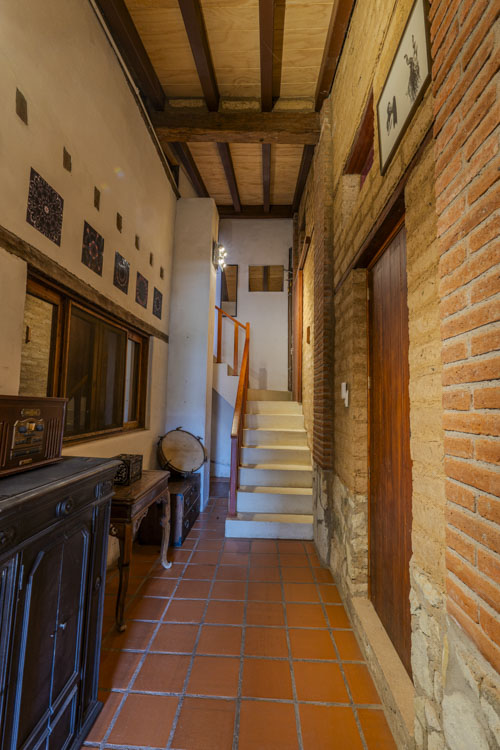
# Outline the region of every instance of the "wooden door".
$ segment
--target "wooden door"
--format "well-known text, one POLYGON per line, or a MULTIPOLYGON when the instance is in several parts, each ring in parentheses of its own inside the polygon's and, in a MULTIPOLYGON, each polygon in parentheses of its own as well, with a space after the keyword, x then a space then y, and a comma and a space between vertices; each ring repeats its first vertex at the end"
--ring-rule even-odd
POLYGON ((370 596, 376 610, 407 671, 411 674, 410 643, 409 563, 411 554, 411 469, 408 383, 409 377, 408 352, 408 318, 406 272, 406 237, 404 227, 390 243, 370 270, 370 452, 370 596))

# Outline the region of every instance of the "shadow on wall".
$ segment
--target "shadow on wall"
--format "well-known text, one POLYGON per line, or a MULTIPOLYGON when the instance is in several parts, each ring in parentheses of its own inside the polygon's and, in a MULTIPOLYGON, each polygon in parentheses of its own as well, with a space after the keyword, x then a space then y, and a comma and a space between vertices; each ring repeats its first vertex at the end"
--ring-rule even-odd
POLYGON ((267 388, 267 369, 265 368, 260 368, 259 370, 258 383, 258 388, 264 390, 268 389, 267 388))

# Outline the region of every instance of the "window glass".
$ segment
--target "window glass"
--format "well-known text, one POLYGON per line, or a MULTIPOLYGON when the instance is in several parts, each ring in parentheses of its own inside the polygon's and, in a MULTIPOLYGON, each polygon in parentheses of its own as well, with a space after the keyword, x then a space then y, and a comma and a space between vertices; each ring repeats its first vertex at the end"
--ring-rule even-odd
POLYGON ((284 265, 273 265, 271 266, 249 266, 249 292, 283 292, 284 265))
POLYGON ((140 354, 140 344, 136 341, 129 338, 127 342, 127 359, 125 379, 125 388, 124 421, 126 423, 138 420, 138 396, 139 376, 140 354))

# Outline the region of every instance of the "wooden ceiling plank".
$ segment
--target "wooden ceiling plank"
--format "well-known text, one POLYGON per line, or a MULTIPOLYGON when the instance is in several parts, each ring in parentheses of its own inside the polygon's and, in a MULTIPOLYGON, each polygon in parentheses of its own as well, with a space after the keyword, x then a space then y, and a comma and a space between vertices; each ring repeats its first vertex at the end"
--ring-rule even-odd
POLYGON ((233 206, 236 212, 241 212, 241 203, 232 159, 230 151, 229 144, 224 142, 222 143, 217 143, 217 147, 224 170, 229 189, 231 194, 231 198, 233 202, 233 206))
POLYGON ((260 51, 261 79, 261 108, 263 112, 271 112, 273 104, 273 54, 274 28, 275 0, 259 0, 260 51))
POLYGON ((198 73, 208 109, 214 112, 218 110, 219 102, 219 92, 202 12, 199 0, 179 0, 179 5, 198 73))
POLYGON ((142 95, 148 100, 155 109, 160 111, 164 109, 166 98, 163 89, 133 21, 127 8, 124 0, 97 0, 98 7, 120 53, 142 95))
POLYGON ((246 111, 224 112, 187 112, 165 111, 152 114, 152 122, 160 138, 165 141, 192 142, 214 141, 230 143, 278 143, 314 145, 318 142, 320 130, 319 115, 315 112, 291 112, 287 111, 267 113, 246 111))
POLYGON ((293 202, 293 210, 294 212, 298 211, 302 194, 304 189, 311 164, 314 153, 314 146, 306 145, 304 148, 297 181, 293 202))
POLYGON ((333 6, 319 75, 316 88, 315 101, 315 108, 319 113, 323 102, 329 95, 332 86, 351 16, 356 0, 336 0, 333 6))
POLYGON ((262 167, 263 189, 263 208, 265 213, 269 213, 270 209, 270 194, 271 172, 271 144, 262 144, 262 167))
POLYGON ((264 206, 252 205, 243 205, 240 212, 236 212, 233 206, 217 205, 220 219, 236 218, 245 219, 287 219, 293 217, 293 207, 290 205, 271 205, 269 211, 264 211, 264 206))
POLYGON ((183 167, 186 173, 199 197, 209 197, 209 194, 198 169, 187 144, 183 143, 172 143, 171 148, 175 156, 183 167))

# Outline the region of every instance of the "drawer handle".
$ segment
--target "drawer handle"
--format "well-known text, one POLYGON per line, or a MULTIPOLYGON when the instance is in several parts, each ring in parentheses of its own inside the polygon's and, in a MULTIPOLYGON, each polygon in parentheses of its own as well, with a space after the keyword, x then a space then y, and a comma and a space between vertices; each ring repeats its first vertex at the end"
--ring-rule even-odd
POLYGON ((73 509, 73 501, 70 497, 58 503, 56 507, 56 517, 64 517, 68 515, 73 509))
POLYGON ((96 593, 100 589, 102 581, 101 577, 98 576, 95 582, 94 586, 94 590, 96 593))
POLYGON ((4 530, 0 530, 0 546, 4 546, 13 542, 16 536, 16 532, 14 527, 11 527, 4 530))
POLYGON ((186 528, 190 527, 189 526, 189 521, 187 518, 184 522, 185 529, 186 528))

